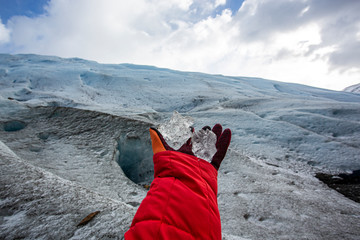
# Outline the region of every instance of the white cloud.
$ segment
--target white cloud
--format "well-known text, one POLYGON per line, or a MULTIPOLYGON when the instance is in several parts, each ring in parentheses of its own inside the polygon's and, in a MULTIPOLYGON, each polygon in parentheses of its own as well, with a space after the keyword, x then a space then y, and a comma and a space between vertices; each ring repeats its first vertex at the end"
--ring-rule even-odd
POLYGON ((0 44, 5 44, 9 42, 10 40, 10 32, 2 22, 0 18, 0 44))
POLYGON ((197 69, 197 71, 202 71, 209 72, 209 68, 211 65, 216 63, 233 49, 232 44, 236 29, 232 29, 231 22, 232 22, 231 13, 229 10, 224 10, 221 15, 218 15, 214 18, 210 17, 194 24, 188 25, 179 29, 173 33, 158 45, 156 54, 159 54, 158 62, 162 65, 166 64, 174 68, 179 68, 184 70, 189 69, 197 69))
MULTIPOLYGON (((297 1, 281 0, 249 0, 244 2, 241 8, 236 14, 233 20, 239 30, 239 34, 236 42, 239 46, 237 53, 230 57, 231 61, 239 63, 232 63, 226 72, 232 71, 235 75, 241 74, 275 79, 284 81, 305 83, 310 85, 342 90, 344 86, 353 84, 360 81, 360 43, 356 36, 359 31, 360 17, 358 13, 360 9, 360 2, 351 0, 340 1, 320 0, 301 0, 297 1)), ((222 65, 222 69, 227 67, 222 65)))
POLYGON ((191 0, 151 0, 151 3, 155 5, 159 6, 166 10, 166 9, 173 8, 178 8, 185 11, 188 11, 190 7, 193 3, 193 1, 191 0))
POLYGON ((215 3, 215 5, 213 6, 218 7, 222 5, 225 5, 226 4, 226 0, 216 0, 215 3))
POLYGON ((217 8, 226 4, 226 0, 134 0, 130 1, 108 0, 51 0, 45 15, 33 19, 26 17, 13 17, 6 26, 0 23, 0 44, 8 43, 12 52, 27 52, 56 55, 64 57, 80 57, 105 62, 128 62, 154 65, 182 70, 197 71, 230 75, 255 76, 291 82, 300 82, 311 85, 336 89, 360 82, 360 42, 359 38, 360 26, 360 0, 246 0, 237 13, 226 9, 220 14, 214 15, 217 8))

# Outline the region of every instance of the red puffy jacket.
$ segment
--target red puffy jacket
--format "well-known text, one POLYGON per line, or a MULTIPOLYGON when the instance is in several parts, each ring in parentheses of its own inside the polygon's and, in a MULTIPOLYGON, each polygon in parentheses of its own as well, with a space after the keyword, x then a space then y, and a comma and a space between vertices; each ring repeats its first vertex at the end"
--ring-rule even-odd
POLYGON ((183 239, 221 239, 221 225, 219 212, 217 202, 217 170, 209 163, 194 156, 174 151, 163 151, 155 154, 153 158, 154 164, 154 174, 155 178, 147 195, 140 205, 138 210, 135 215, 130 229, 125 234, 125 240, 140 239, 167 239, 172 240, 183 239))

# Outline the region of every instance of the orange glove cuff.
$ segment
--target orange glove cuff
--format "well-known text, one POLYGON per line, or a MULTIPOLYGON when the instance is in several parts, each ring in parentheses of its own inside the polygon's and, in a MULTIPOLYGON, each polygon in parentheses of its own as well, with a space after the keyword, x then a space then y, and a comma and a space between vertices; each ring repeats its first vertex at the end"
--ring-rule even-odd
POLYGON ((159 152, 166 151, 166 150, 159 136, 155 130, 151 129, 148 131, 150 131, 150 135, 152 143, 153 154, 155 154, 159 152))

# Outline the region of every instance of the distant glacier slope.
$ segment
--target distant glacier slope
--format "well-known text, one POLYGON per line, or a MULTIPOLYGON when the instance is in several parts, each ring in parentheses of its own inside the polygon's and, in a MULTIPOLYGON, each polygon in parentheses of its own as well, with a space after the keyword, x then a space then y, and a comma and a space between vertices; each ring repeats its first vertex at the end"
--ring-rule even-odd
POLYGON ((345 88, 344 91, 349 92, 356 93, 360 93, 360 83, 358 84, 356 84, 345 88))
POLYGON ((13 55, 1 54, 0 59, 0 95, 4 101, 13 101, 28 106, 64 106, 99 111, 143 120, 155 124, 164 120, 175 110, 183 114, 192 116, 195 120, 197 128, 219 122, 233 131, 232 149, 244 152, 248 155, 262 158, 274 162, 302 162, 332 170, 351 170, 360 169, 360 95, 347 92, 338 92, 301 85, 267 80, 257 78, 235 77, 188 72, 183 72, 153 67, 127 64, 101 64, 76 58, 66 59, 57 57, 33 55, 13 55))
POLYGON ((314 177, 314 171, 352 171, 360 168, 360 95, 346 92, 339 92, 255 78, 235 77, 176 71, 147 66, 125 64, 107 65, 80 59, 64 59, 56 57, 32 55, 0 55, 0 239, 121 239, 129 228, 136 210, 145 196, 153 176, 152 151, 148 128, 168 119, 174 110, 194 118, 196 129, 219 122, 225 127, 231 128, 233 135, 231 145, 218 173, 218 198, 223 240, 276 239, 357 239, 360 233, 360 205, 331 189, 314 177), (91 212, 101 212, 85 226, 78 226, 79 222, 91 212))

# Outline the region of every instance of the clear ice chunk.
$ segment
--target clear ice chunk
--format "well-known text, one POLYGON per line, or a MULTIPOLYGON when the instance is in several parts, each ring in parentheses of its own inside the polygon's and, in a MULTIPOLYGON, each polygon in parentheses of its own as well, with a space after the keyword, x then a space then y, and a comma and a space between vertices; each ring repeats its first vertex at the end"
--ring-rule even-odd
POLYGON ((172 147, 176 150, 180 148, 191 136, 192 138, 192 133, 190 127, 193 125, 194 121, 191 117, 185 116, 183 116, 176 111, 174 111, 172 116, 170 120, 167 122, 163 123, 157 128, 159 131, 163 136, 168 145, 172 147))
POLYGON ((215 133, 208 129, 204 130, 202 129, 193 133, 192 140, 192 150, 195 155, 196 156, 209 162, 211 162, 212 158, 217 151, 216 146, 216 144, 217 138, 215 133))
POLYGON ((196 132, 192 133, 190 127, 194 124, 194 120, 190 117, 182 115, 175 111, 169 121, 160 124, 157 128, 164 138, 168 145, 172 147, 176 150, 180 148, 191 136, 192 140, 192 150, 196 157, 203 159, 210 162, 213 156, 217 152, 216 145, 216 135, 210 130, 204 130, 202 129, 196 132))

